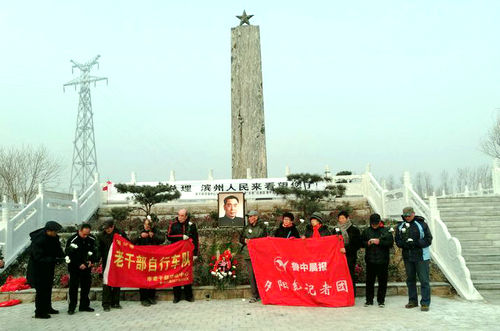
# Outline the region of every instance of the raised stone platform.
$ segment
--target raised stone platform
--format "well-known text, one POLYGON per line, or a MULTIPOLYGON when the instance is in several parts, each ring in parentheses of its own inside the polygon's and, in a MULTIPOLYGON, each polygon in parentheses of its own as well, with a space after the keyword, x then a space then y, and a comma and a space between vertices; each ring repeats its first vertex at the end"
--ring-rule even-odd
MULTIPOLYGON (((244 286, 230 287, 222 291, 216 289, 212 286, 207 286, 193 287, 194 296, 196 300, 214 299, 218 300, 223 299, 251 298, 251 292, 249 284, 244 286)), ((25 302, 34 302, 35 296, 35 289, 13 292, 6 292, 0 293, 0 302, 13 299, 19 299, 25 302)), ((456 294, 454 290, 450 284, 442 282, 435 282, 431 284, 432 295, 442 297, 450 297, 456 294)), ((401 282, 392 282, 388 284, 387 296, 403 295, 407 295, 407 291, 406 284, 401 282)), ((122 300, 129 301, 139 301, 139 293, 138 289, 132 288, 122 288, 121 295, 122 300)), ((169 301, 173 300, 173 293, 172 289, 158 289, 157 296, 159 301, 169 301)), ((63 289, 57 288, 53 290, 52 297, 53 301, 67 300, 68 288, 63 289)), ((93 301, 102 301, 102 288, 91 288, 89 298, 93 301)), ((365 293, 365 284, 357 284, 357 297, 364 297, 365 293)))

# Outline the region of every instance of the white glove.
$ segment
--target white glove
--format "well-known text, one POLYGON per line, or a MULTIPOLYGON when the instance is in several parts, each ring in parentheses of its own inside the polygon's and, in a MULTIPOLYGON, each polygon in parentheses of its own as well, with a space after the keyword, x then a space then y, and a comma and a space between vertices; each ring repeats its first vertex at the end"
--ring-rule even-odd
POLYGON ((408 242, 413 242, 413 239, 412 238, 408 238, 407 241, 408 242))
POLYGON ((91 256, 94 254, 90 251, 88 251, 88 255, 91 256))
POLYGON ((197 260, 198 256, 193 256, 193 260, 197 260))
POLYGON ((185 235, 183 235, 183 239, 186 240, 190 239, 189 238, 189 236, 185 235))
POLYGON ((79 247, 75 244, 73 243, 69 245, 71 246, 69 247, 76 249, 79 247))
POLYGON ((70 256, 65 256, 65 261, 68 265, 71 261, 69 257, 70 256))

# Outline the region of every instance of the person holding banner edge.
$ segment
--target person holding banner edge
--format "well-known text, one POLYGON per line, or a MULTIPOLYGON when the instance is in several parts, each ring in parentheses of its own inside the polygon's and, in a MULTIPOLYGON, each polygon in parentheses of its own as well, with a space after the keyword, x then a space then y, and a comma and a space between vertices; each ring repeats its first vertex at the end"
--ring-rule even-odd
MULTIPOLYGON (((102 270, 104 271, 106 268, 109 250, 113 242, 114 234, 118 234, 124 238, 128 240, 128 238, 125 233, 120 230, 116 228, 113 220, 109 220, 104 222, 102 230, 97 237, 97 249, 99 256, 98 256, 102 261, 102 270)), ((102 307, 105 312, 109 312, 111 308, 117 309, 121 309, 120 302, 120 287, 113 287, 103 284, 102 297, 102 307)))
POLYGON ((247 214, 248 218, 248 223, 243 229, 240 236, 240 241, 241 247, 240 252, 244 258, 248 273, 252 293, 252 297, 249 301, 249 303, 254 303, 260 301, 260 297, 249 253, 247 245, 251 239, 267 237, 267 230, 266 226, 259 221, 259 211, 253 210, 247 214))
POLYGON ((320 237, 332 235, 332 234, 328 228, 328 227, 323 225, 323 219, 321 213, 317 212, 315 212, 309 218, 310 222, 311 223, 306 226, 305 235, 301 238, 318 238, 320 237))
POLYGON ((294 218, 293 214, 289 212, 285 212, 282 216, 282 221, 279 227, 275 230, 274 235, 274 237, 287 238, 300 238, 299 232, 298 231, 294 223, 293 222, 294 218))
MULTIPOLYGON (((187 240, 191 239, 194 246, 193 255, 193 259, 196 259, 198 255, 198 247, 199 245, 198 234, 196 226, 190 219, 190 215, 186 209, 182 209, 178 211, 178 215, 174 222, 170 224, 167 234, 167 239, 171 244, 183 240, 187 240)), ((183 292, 185 301, 193 302, 194 298, 192 288, 192 284, 184 285, 184 291, 181 286, 177 286, 173 287, 174 296, 173 303, 178 303, 181 299, 183 292)))
MULTIPOLYGON (((161 245, 164 241, 160 231, 156 228, 154 222, 149 214, 144 221, 143 226, 138 230, 139 235, 132 240, 133 244, 141 246, 148 245, 161 245)), ((139 289, 140 295, 140 300, 142 305, 146 307, 156 304, 156 289, 141 288, 139 289)))

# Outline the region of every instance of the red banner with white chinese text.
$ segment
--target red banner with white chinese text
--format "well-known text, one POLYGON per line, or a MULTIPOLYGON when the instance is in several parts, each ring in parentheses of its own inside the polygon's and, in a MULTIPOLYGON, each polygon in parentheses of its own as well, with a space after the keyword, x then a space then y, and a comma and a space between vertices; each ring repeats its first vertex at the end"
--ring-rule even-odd
POLYGON ((194 246, 191 240, 182 240, 170 245, 148 245, 144 246, 134 245, 124 238, 115 233, 108 257, 106 268, 103 276, 104 280, 104 284, 114 287, 153 288, 164 288, 191 284, 193 280, 193 253, 194 246))
POLYGON ((342 237, 334 235, 325 237, 304 239, 266 238, 252 239, 247 243, 259 292, 263 304, 289 305, 296 306, 322 306, 333 307, 354 306, 354 300, 353 287, 345 255, 339 251, 344 247, 342 237))

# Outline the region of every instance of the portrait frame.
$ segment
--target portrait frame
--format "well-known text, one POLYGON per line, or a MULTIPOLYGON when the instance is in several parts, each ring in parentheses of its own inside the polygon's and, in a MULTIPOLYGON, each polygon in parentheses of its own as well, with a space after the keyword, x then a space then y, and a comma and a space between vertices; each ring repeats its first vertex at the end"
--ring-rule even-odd
POLYGON ((245 217, 246 213, 246 209, 245 192, 218 192, 218 223, 219 227, 231 227, 246 226, 246 219, 245 217), (222 224, 224 218, 226 214, 224 207, 224 200, 228 197, 230 197, 233 196, 238 200, 238 205, 235 219, 242 218, 243 222, 239 221, 234 225, 226 224, 222 224))

